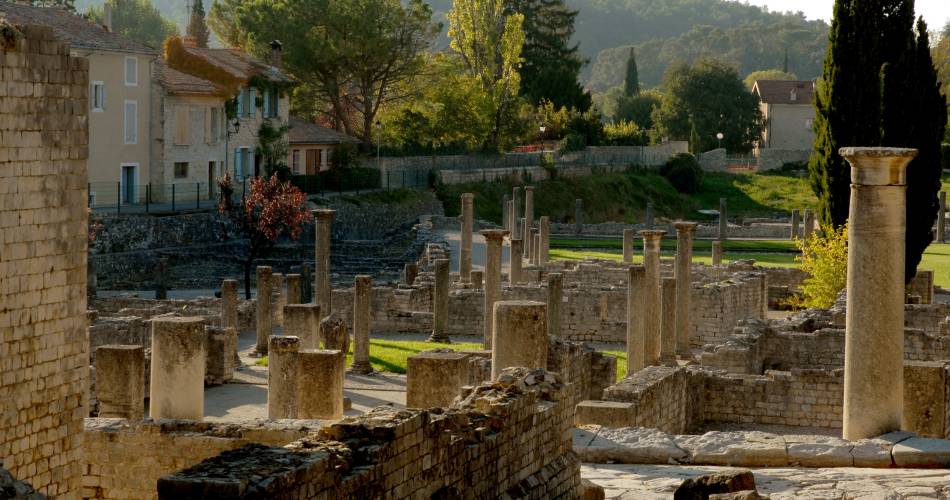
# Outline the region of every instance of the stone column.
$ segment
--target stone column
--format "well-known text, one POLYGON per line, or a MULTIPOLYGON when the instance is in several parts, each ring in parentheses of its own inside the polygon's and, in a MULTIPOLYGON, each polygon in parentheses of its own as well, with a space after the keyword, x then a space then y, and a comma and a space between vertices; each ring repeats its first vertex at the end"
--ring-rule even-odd
POLYGON ((544 303, 528 301, 499 301, 494 304, 493 311, 492 380, 496 379, 504 368, 513 367, 546 368, 548 344, 546 321, 546 307, 544 303))
POLYGON ((477 271, 473 270, 471 276, 472 288, 477 290, 482 289, 483 285, 483 279, 484 275, 483 271, 477 271))
POLYGON ((503 208, 502 217, 502 224, 505 230, 510 230, 509 223, 510 225, 510 214, 509 210, 510 206, 509 204, 510 200, 510 195, 504 193, 502 201, 502 210, 503 208))
POLYGON ((721 265, 722 261, 722 246, 720 241, 712 241, 712 265, 717 266, 721 265))
POLYGON ((659 358, 664 364, 675 363, 676 351, 676 333, 675 329, 676 321, 676 278, 663 278, 661 283, 661 334, 660 353, 659 358))
POLYGON ((807 209, 804 212, 804 229, 803 238, 806 239, 810 237, 815 230, 815 221, 814 214, 811 210, 807 209))
POLYGON ((237 307, 238 285, 238 281, 233 279, 227 279, 222 281, 221 290, 222 307, 221 314, 221 326, 225 328, 231 328, 238 329, 238 311, 237 307))
POLYGON ((473 201, 474 195, 471 193, 465 193, 461 195, 461 246, 459 254, 459 281, 467 284, 470 280, 470 275, 472 267, 472 244, 473 222, 473 201))
POLYGON ((542 216, 539 221, 541 241, 539 257, 539 265, 544 265, 548 263, 550 250, 550 220, 549 216, 542 216))
POLYGON ((626 307, 627 317, 626 340, 627 372, 628 376, 633 374, 645 367, 644 334, 644 320, 645 312, 643 308, 645 269, 642 265, 628 267, 627 273, 627 302, 626 307))
POLYGON ((104 345, 97 348, 95 352, 96 383, 95 384, 96 394, 99 404, 99 418, 122 418, 130 420, 140 420, 144 418, 144 410, 145 364, 144 347, 136 345, 104 345))
POLYGON ((660 316, 661 311, 660 280, 660 244, 666 231, 648 230, 640 232, 644 243, 644 265, 645 271, 643 300, 644 318, 644 348, 646 365, 655 365, 659 361, 661 337, 661 325, 660 316))
POLYGON ((575 202, 574 218, 575 222, 575 233, 580 235, 583 231, 584 215, 584 208, 583 199, 576 199, 575 202))
POLYGON ((903 404, 904 286, 906 196, 906 167, 918 152, 912 149, 868 148, 844 148, 839 152, 851 165, 851 193, 849 213, 849 229, 843 421, 843 438, 852 441, 876 436, 901 429, 903 404))
POLYGON ((526 241, 526 247, 523 249, 525 258, 529 258, 532 253, 533 243, 533 239, 531 236, 534 225, 534 186, 525 186, 525 209, 524 216, 525 220, 524 233, 524 238, 526 241))
POLYGON ((651 201, 647 203, 646 208, 645 224, 647 229, 653 229, 655 224, 654 217, 654 203, 651 201))
POLYGON ((416 263, 404 263, 404 269, 403 273, 404 283, 409 286, 412 286, 418 273, 418 267, 416 263))
POLYGON ((308 262, 304 262, 301 266, 301 303, 309 303, 314 302, 313 291, 314 285, 314 281, 311 264, 308 262))
POLYGON ((634 245, 635 229, 623 229, 623 262, 628 264, 633 262, 634 245))
POLYGON ((485 349, 492 349, 493 311, 494 303, 501 298, 502 287, 501 283, 502 257, 502 241, 509 232, 502 230, 483 230, 479 232, 485 237, 486 247, 486 259, 484 305, 483 313, 484 329, 483 333, 485 349))
POLYGON ((272 336, 269 340, 267 401, 268 419, 292 419, 297 418, 298 403, 297 398, 299 367, 298 353, 300 349, 300 339, 296 337, 284 336, 272 336))
POLYGON ((319 348, 319 306, 312 304, 290 304, 284 307, 284 317, 285 323, 283 329, 283 335, 297 337, 300 341, 300 349, 319 348))
POLYGON ((330 280, 331 225, 336 211, 325 209, 312 210, 315 222, 316 245, 315 250, 315 265, 314 269, 315 279, 314 293, 315 303, 320 306, 320 313, 324 318, 331 313, 332 292, 330 280))
POLYGON ((523 228, 521 223, 523 203, 522 198, 522 187, 517 186, 513 188, 512 197, 512 208, 511 212, 512 216, 512 222, 511 235, 520 238, 522 237, 522 232, 523 228))
POLYGON ((274 315, 273 322, 278 326, 283 326, 283 308, 286 304, 286 280, 284 274, 280 273, 274 273, 272 276, 273 300, 272 311, 274 315))
POLYGON ((506 222, 507 228, 505 229, 514 234, 515 217, 514 216, 514 203, 511 199, 507 203, 507 217, 506 222))
POLYGON ((286 304, 301 304, 301 274, 286 274, 286 304))
POLYGON ((529 265, 537 265, 537 260, 538 248, 540 244, 540 236, 537 228, 530 228, 530 240, 531 242, 528 255, 529 265))
POLYGON ((433 329, 430 336, 427 340, 428 342, 445 343, 451 343, 447 333, 450 282, 449 263, 449 259, 438 259, 435 263, 435 280, 433 298, 433 329))
POLYGON ((344 408, 344 369, 345 355, 337 350, 304 349, 297 354, 299 368, 297 383, 297 419, 316 419, 337 420, 343 418, 344 408))
POLYGON ((509 264, 509 283, 511 287, 522 282, 522 268, 523 264, 522 259, 522 255, 523 241, 519 239, 510 239, 509 264))
POLYGON ((939 210, 937 220, 937 243, 943 243, 946 241, 945 237, 946 215, 946 192, 942 191, 939 194, 939 210))
POLYGON ((800 221, 799 210, 794 208, 791 212, 791 226, 790 239, 794 240, 794 239, 798 238, 799 232, 800 221))
MULTIPOLYGON (((353 361, 350 367, 350 371, 363 374, 371 373, 373 369, 370 362, 370 334, 372 322, 371 304, 372 290, 372 277, 367 275, 357 275, 354 282, 354 330, 353 361)), ((437 275, 438 271, 438 260, 437 262, 437 275)), ((447 275, 444 281, 448 281, 447 275)), ((437 284, 439 280, 437 276, 437 284)))
POLYGON ((256 345, 255 349, 256 353, 262 356, 268 354, 268 339, 272 335, 273 323, 272 288, 272 269, 268 266, 258 266, 256 270, 256 345))
POLYGON ((561 319, 560 317, 561 303, 563 299, 563 275, 560 273, 549 273, 547 276, 547 289, 548 293, 547 306, 547 334, 555 338, 560 338, 561 334, 561 319))
POLYGON ((164 317, 152 319, 150 379, 150 418, 155 419, 173 419, 202 420, 204 411, 204 388, 206 357, 206 348, 205 319, 197 317, 164 317))
POLYGON ((720 198, 719 219, 719 234, 718 238, 721 242, 728 239, 727 205, 727 198, 720 198))
POLYGON ((677 231, 677 251, 674 268, 674 276, 676 280, 676 301, 675 324, 676 352, 682 356, 688 356, 690 352, 689 340, 690 318, 690 296, 692 285, 691 270, 693 239, 696 230, 697 224, 692 222, 677 222, 673 225, 677 231))

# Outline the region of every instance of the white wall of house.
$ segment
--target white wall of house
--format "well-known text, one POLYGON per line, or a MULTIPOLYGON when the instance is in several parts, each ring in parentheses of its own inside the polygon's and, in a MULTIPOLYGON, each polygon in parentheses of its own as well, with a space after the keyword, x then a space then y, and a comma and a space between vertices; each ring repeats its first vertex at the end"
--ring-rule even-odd
POLYGON ((763 143, 761 148, 787 150, 810 150, 813 146, 814 141, 813 122, 815 115, 814 105, 810 104, 772 104, 762 103, 760 106, 766 125, 763 130, 763 143))
MULTIPOLYGON (((267 93, 267 100, 262 92, 257 89, 243 89, 238 98, 239 102, 236 119, 240 124, 238 132, 230 136, 228 143, 228 167, 232 176, 239 181, 248 176, 254 175, 258 162, 254 157, 254 152, 258 144, 258 130, 265 119, 279 119, 281 123, 286 124, 289 119, 289 94, 285 93, 276 99, 277 105, 276 114, 272 109, 274 100, 267 93)), ((235 120, 231 120, 231 131, 235 120)))

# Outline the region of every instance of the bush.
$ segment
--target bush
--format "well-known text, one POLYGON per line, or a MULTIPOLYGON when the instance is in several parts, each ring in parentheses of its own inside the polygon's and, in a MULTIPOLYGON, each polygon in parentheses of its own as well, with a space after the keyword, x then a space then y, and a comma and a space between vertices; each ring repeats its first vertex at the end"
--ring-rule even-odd
POLYGON ((359 148, 357 144, 349 142, 344 142, 337 145, 330 157, 330 164, 331 170, 349 169, 358 165, 359 159, 359 148))
POLYGON ((571 133, 564 137, 560 142, 558 148, 558 152, 562 154, 578 151, 583 151, 586 147, 586 141, 584 136, 576 133, 571 133))
POLYGON ((804 281, 802 288, 802 297, 792 303, 798 307, 827 309, 833 305, 841 291, 847 286, 847 226, 835 230, 830 228, 823 231, 821 236, 816 231, 808 238, 795 240, 802 254, 795 259, 801 263, 801 269, 810 275, 804 281))
POLYGON ((679 192, 690 194, 699 192, 702 188, 704 173, 695 157, 691 154, 686 153, 682 153, 674 156, 662 167, 660 172, 679 192))
POLYGON ((309 194, 327 191, 335 191, 339 192, 380 188, 380 171, 374 168, 358 167, 351 167, 343 169, 332 169, 316 175, 295 175, 290 178, 292 184, 304 192, 309 194))
POLYGON ((621 121, 617 123, 604 125, 604 144, 612 146, 644 146, 648 144, 648 134, 639 128, 635 123, 627 121, 621 121))

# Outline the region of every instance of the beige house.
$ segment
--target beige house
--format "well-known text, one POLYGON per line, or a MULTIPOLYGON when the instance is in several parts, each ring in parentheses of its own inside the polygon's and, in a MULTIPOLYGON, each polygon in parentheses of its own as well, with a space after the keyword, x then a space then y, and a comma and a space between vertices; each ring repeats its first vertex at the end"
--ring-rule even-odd
POLYGON ((73 57, 83 57, 89 60, 89 140, 88 175, 91 204, 115 204, 118 199, 125 203, 134 203, 144 200, 144 192, 139 186, 150 178, 149 159, 149 126, 152 67, 158 52, 59 8, 34 7, 29 5, 0 1, 0 17, 5 17, 12 22, 50 26, 58 38, 69 44, 73 57))
POLYGON ((754 85, 752 91, 759 99, 764 125, 759 149, 769 149, 798 151, 811 150, 814 140, 813 123, 815 115, 814 105, 815 83, 811 81, 791 81, 757 80, 754 85))
POLYGON ((328 170, 333 151, 342 143, 358 143, 357 139, 335 130, 320 126, 307 120, 291 116, 290 120, 289 143, 289 157, 287 163, 293 173, 300 175, 304 174, 311 175, 328 170))

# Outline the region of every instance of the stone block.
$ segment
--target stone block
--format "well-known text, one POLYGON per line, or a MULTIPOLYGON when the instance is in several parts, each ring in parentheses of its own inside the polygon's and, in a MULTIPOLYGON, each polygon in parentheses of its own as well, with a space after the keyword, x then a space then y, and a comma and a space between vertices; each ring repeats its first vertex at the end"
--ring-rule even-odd
POLYGON ((297 410, 297 419, 326 419, 335 420, 343 417, 344 407, 343 389, 344 385, 344 363, 345 357, 339 350, 328 350, 307 349, 298 351, 297 410))
POLYGON ((677 445, 689 453, 690 462, 694 464, 730 466, 761 467, 780 467, 787 466, 789 461, 785 441, 781 436, 757 431, 741 432, 728 432, 712 431, 700 436, 691 435, 685 436, 676 436, 674 440, 677 445))
POLYGON ((784 437, 787 446, 790 465, 806 467, 852 467, 854 459, 851 453, 854 443, 839 438, 816 435, 790 435, 784 437))
POLYGON ((910 438, 894 445, 892 452, 895 465, 899 467, 945 468, 950 467, 950 440, 923 438, 910 438))
POLYGON ((144 386, 145 366, 144 347, 136 345, 104 345, 96 349, 96 393, 99 403, 99 416, 105 418, 123 418, 131 420, 138 420, 144 418, 144 386))
POLYGON ((615 429, 600 427, 591 441, 585 445, 578 445, 575 440, 574 450, 583 462, 596 463, 653 464, 674 464, 687 461, 689 455, 672 440, 667 434, 655 429, 634 427, 617 428, 615 429))
POLYGON ((637 403, 593 400, 585 400, 575 406, 574 425, 598 425, 617 428, 635 426, 637 417, 637 403))
POLYGON ((460 395, 462 386, 467 384, 469 369, 469 355, 455 352, 427 351, 415 355, 407 359, 406 403, 407 407, 413 408, 448 407, 456 397, 460 395))
POLYGON ((946 436, 945 430, 947 375, 947 364, 940 362, 908 362, 904 362, 904 395, 902 421, 902 429, 913 432, 922 437, 942 438, 946 436))

